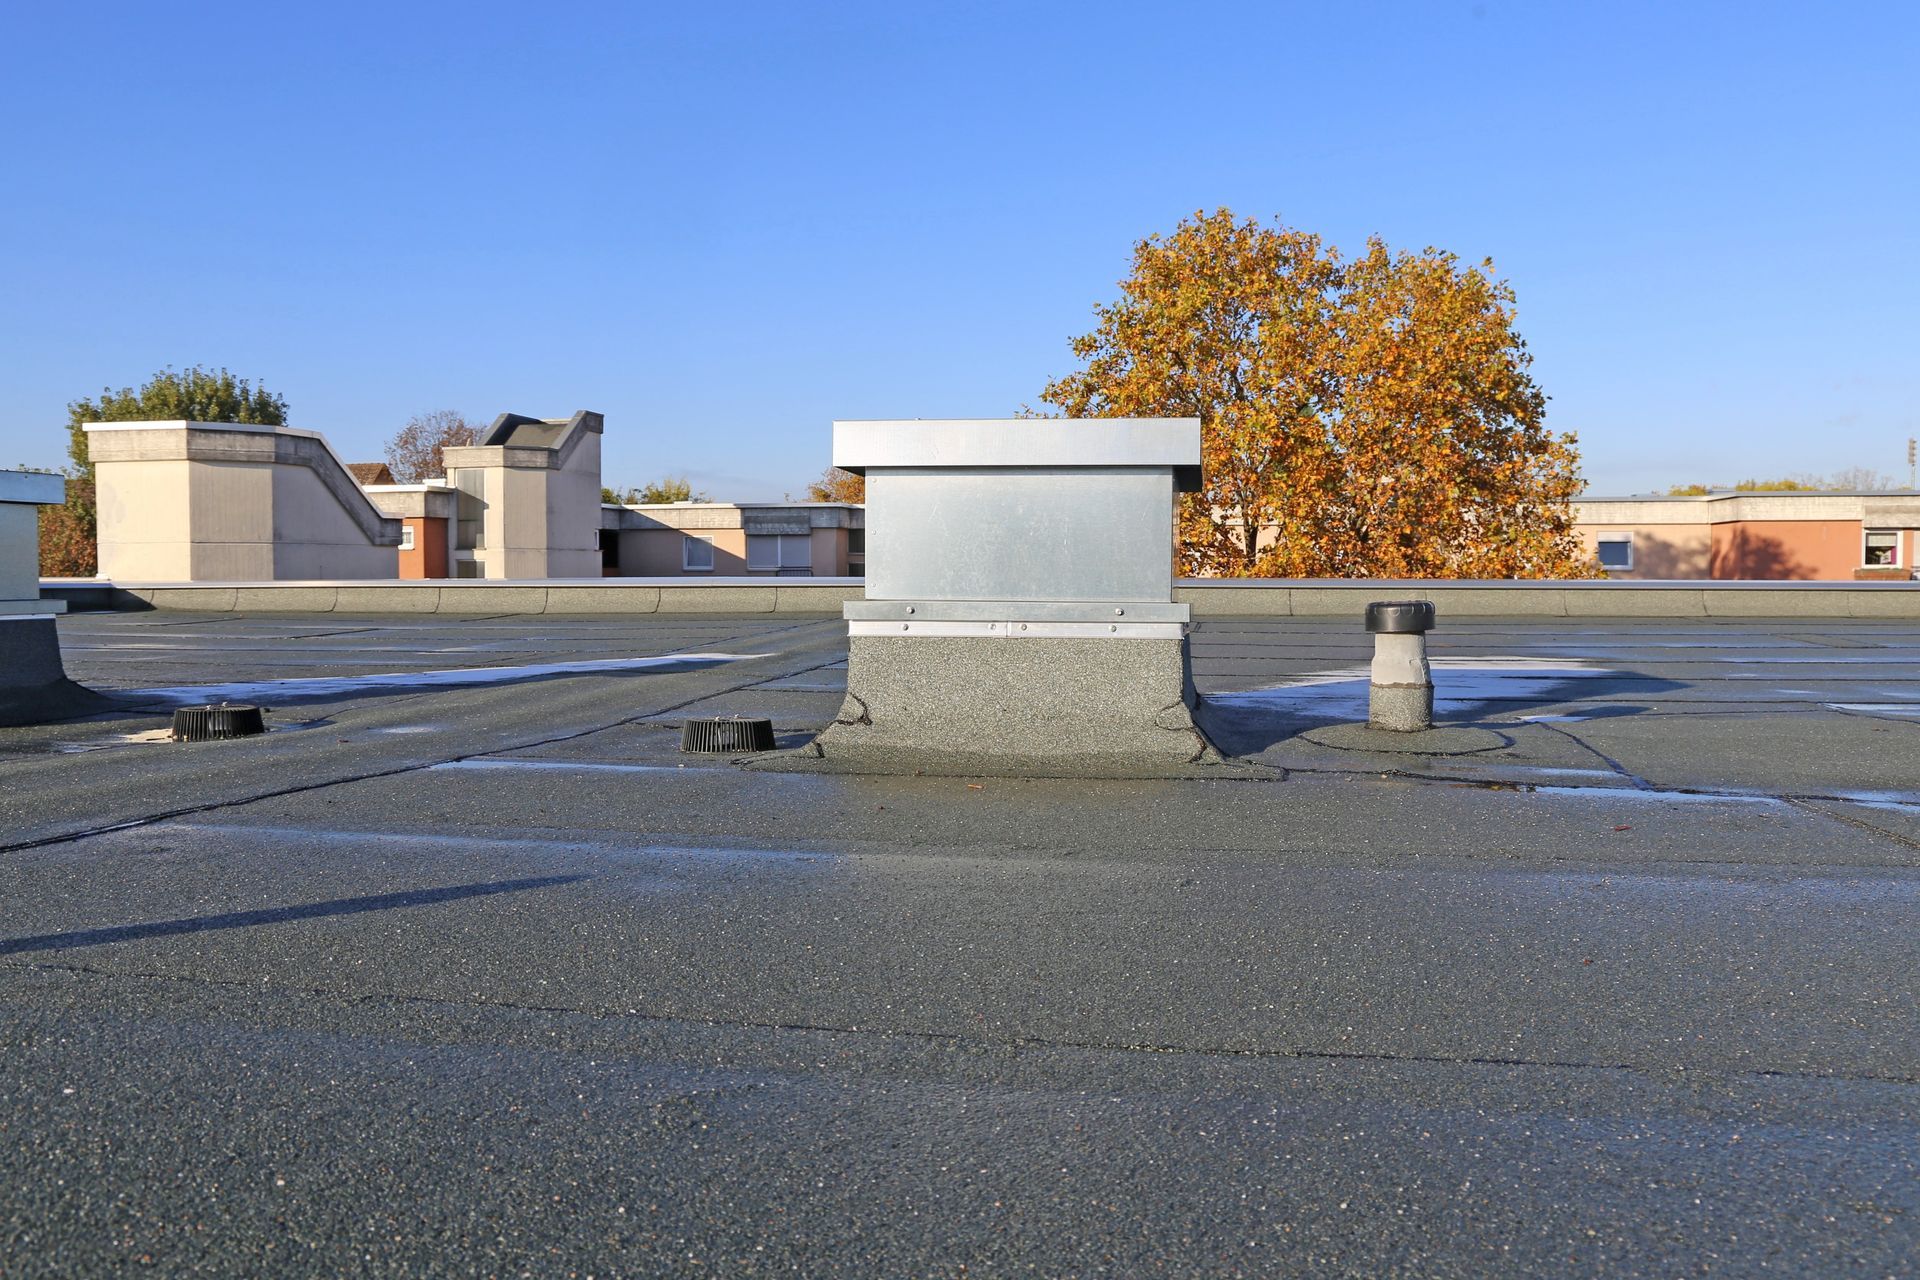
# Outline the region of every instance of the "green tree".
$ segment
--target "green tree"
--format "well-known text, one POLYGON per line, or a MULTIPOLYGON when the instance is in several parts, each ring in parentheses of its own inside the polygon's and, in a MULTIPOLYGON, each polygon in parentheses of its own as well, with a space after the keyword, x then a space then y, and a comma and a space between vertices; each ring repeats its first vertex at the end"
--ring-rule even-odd
POLYGON ((216 370, 196 365, 184 370, 164 369, 138 388, 103 389, 98 400, 84 399, 69 403, 69 461, 66 503, 40 510, 41 573, 46 576, 91 576, 97 572, 97 526, 94 477, 84 426, 90 422, 169 420, 281 425, 286 422, 287 400, 221 368, 216 370))
POLYGON ((1711 485, 1696 483, 1670 486, 1666 496, 1703 496, 1714 493, 1853 491, 1880 491, 1898 489, 1898 480, 1869 467, 1852 466, 1825 477, 1807 474, 1771 479, 1747 479, 1732 485, 1711 485))
POLYGON ((165 368, 136 390, 104 388, 98 401, 84 399, 69 403, 70 475, 93 479, 84 426, 87 422, 182 420, 199 422, 285 425, 288 405, 285 399, 234 375, 224 368, 213 370, 196 365, 182 371, 165 368))
POLYGON ((696 492, 686 476, 667 475, 638 489, 628 489, 623 496, 610 489, 603 489, 603 501, 647 505, 692 501, 697 502, 711 501, 710 496, 703 492, 696 492))

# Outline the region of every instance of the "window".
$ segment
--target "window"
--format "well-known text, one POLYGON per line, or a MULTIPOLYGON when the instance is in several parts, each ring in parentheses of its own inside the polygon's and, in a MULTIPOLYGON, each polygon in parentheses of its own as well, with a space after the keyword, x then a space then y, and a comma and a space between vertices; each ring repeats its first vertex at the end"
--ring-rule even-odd
POLYGON ((1608 570, 1631 570, 1633 566, 1632 534, 1628 532, 1600 533, 1597 537, 1597 552, 1600 565, 1608 570))
POLYGON ((409 551, 415 549, 415 530, 413 525, 404 523, 401 535, 400 550, 409 551))
POLYGON ((711 572, 714 567, 713 543, 708 539, 683 535, 683 570, 690 572, 711 572))
POLYGON ((848 550, 850 554, 864 554, 865 548, 865 528, 849 528, 848 533, 848 550))
POLYGON ((464 469, 453 472, 452 481, 457 491, 456 549, 484 549, 485 472, 477 469, 464 469))
POLYGON ((455 560, 455 578, 470 579, 476 579, 484 577, 479 562, 469 557, 455 560))
POLYGON ((811 535, 747 535, 747 566, 750 571, 790 572, 811 570, 811 535))
POLYGON ((1900 565, 1899 533, 1895 531, 1869 530, 1865 533, 1864 565, 1871 567, 1880 566, 1891 567, 1900 565))

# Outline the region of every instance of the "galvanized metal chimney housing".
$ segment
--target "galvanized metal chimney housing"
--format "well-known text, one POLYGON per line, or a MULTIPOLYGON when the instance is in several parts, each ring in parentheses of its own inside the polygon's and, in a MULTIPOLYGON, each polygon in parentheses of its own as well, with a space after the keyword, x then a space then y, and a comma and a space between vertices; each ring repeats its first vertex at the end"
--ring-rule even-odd
POLYGON ((865 771, 1032 775, 1144 776, 1220 759, 1196 724, 1187 647, 1188 607, 1171 600, 1175 494, 1199 487, 1200 429, 1197 419, 1010 420, 835 422, 833 463, 866 477, 867 598, 843 606, 850 633, 848 692, 841 714, 808 748, 815 757, 865 771))
POLYGON ((42 599, 39 580, 38 507, 64 502, 66 480, 55 474, 0 469, 0 726, 30 724, 75 715, 95 708, 103 699, 65 678, 54 617, 65 609, 64 602, 42 599))

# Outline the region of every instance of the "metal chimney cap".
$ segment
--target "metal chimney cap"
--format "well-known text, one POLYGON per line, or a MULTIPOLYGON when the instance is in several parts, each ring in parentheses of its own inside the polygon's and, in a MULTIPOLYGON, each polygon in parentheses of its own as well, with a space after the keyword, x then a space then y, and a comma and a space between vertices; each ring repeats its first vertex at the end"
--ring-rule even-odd
POLYGON ((1383 601, 1370 603, 1366 610, 1366 629, 1369 633, 1400 634, 1415 634, 1427 632, 1436 624, 1436 609, 1431 601, 1383 601))

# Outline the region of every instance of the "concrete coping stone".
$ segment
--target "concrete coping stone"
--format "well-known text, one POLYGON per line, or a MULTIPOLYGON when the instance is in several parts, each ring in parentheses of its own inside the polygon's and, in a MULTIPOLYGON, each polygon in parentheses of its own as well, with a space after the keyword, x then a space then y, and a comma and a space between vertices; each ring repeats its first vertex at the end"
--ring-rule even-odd
POLYGON ((656 586, 639 587, 551 586, 547 589, 546 613, 653 613, 658 611, 660 603, 660 589, 656 586))
POLYGON ((335 611, 345 613, 432 613, 438 611, 441 594, 435 590, 398 590, 382 585, 343 585, 336 590, 335 611))
POLYGON ((1433 601, 1443 630, 1450 618, 1488 616, 1720 618, 1724 617, 1920 618, 1920 583, 1623 582, 1386 580, 1182 580, 1174 587, 1173 602, 927 602, 866 600, 862 579, 735 579, 648 578, 523 580, 357 580, 214 583, 158 583, 63 579, 42 580, 42 612, 68 600, 78 607, 116 607, 138 601, 158 608, 213 612, 252 610, 422 613, 657 612, 710 613, 841 613, 852 619, 894 619, 910 603, 927 620, 1017 617, 1022 620, 1077 619, 1082 609, 1126 607, 1125 621, 1289 617, 1361 617, 1368 601, 1392 597, 1433 601))
MULTIPOLYGON (((714 583, 660 588, 658 612, 772 613, 776 611, 778 588, 772 585, 758 586, 739 586, 714 583)), ((830 606, 822 611, 831 612, 830 606)))
POLYGON ((235 588, 233 608, 239 611, 294 612, 331 612, 337 607, 338 588, 329 587, 310 587, 253 587, 235 588))
POLYGON ((511 585, 500 583, 485 591, 457 590, 441 590, 438 600, 438 612, 443 614, 460 613, 544 613, 547 607, 548 587, 541 585, 511 585))

